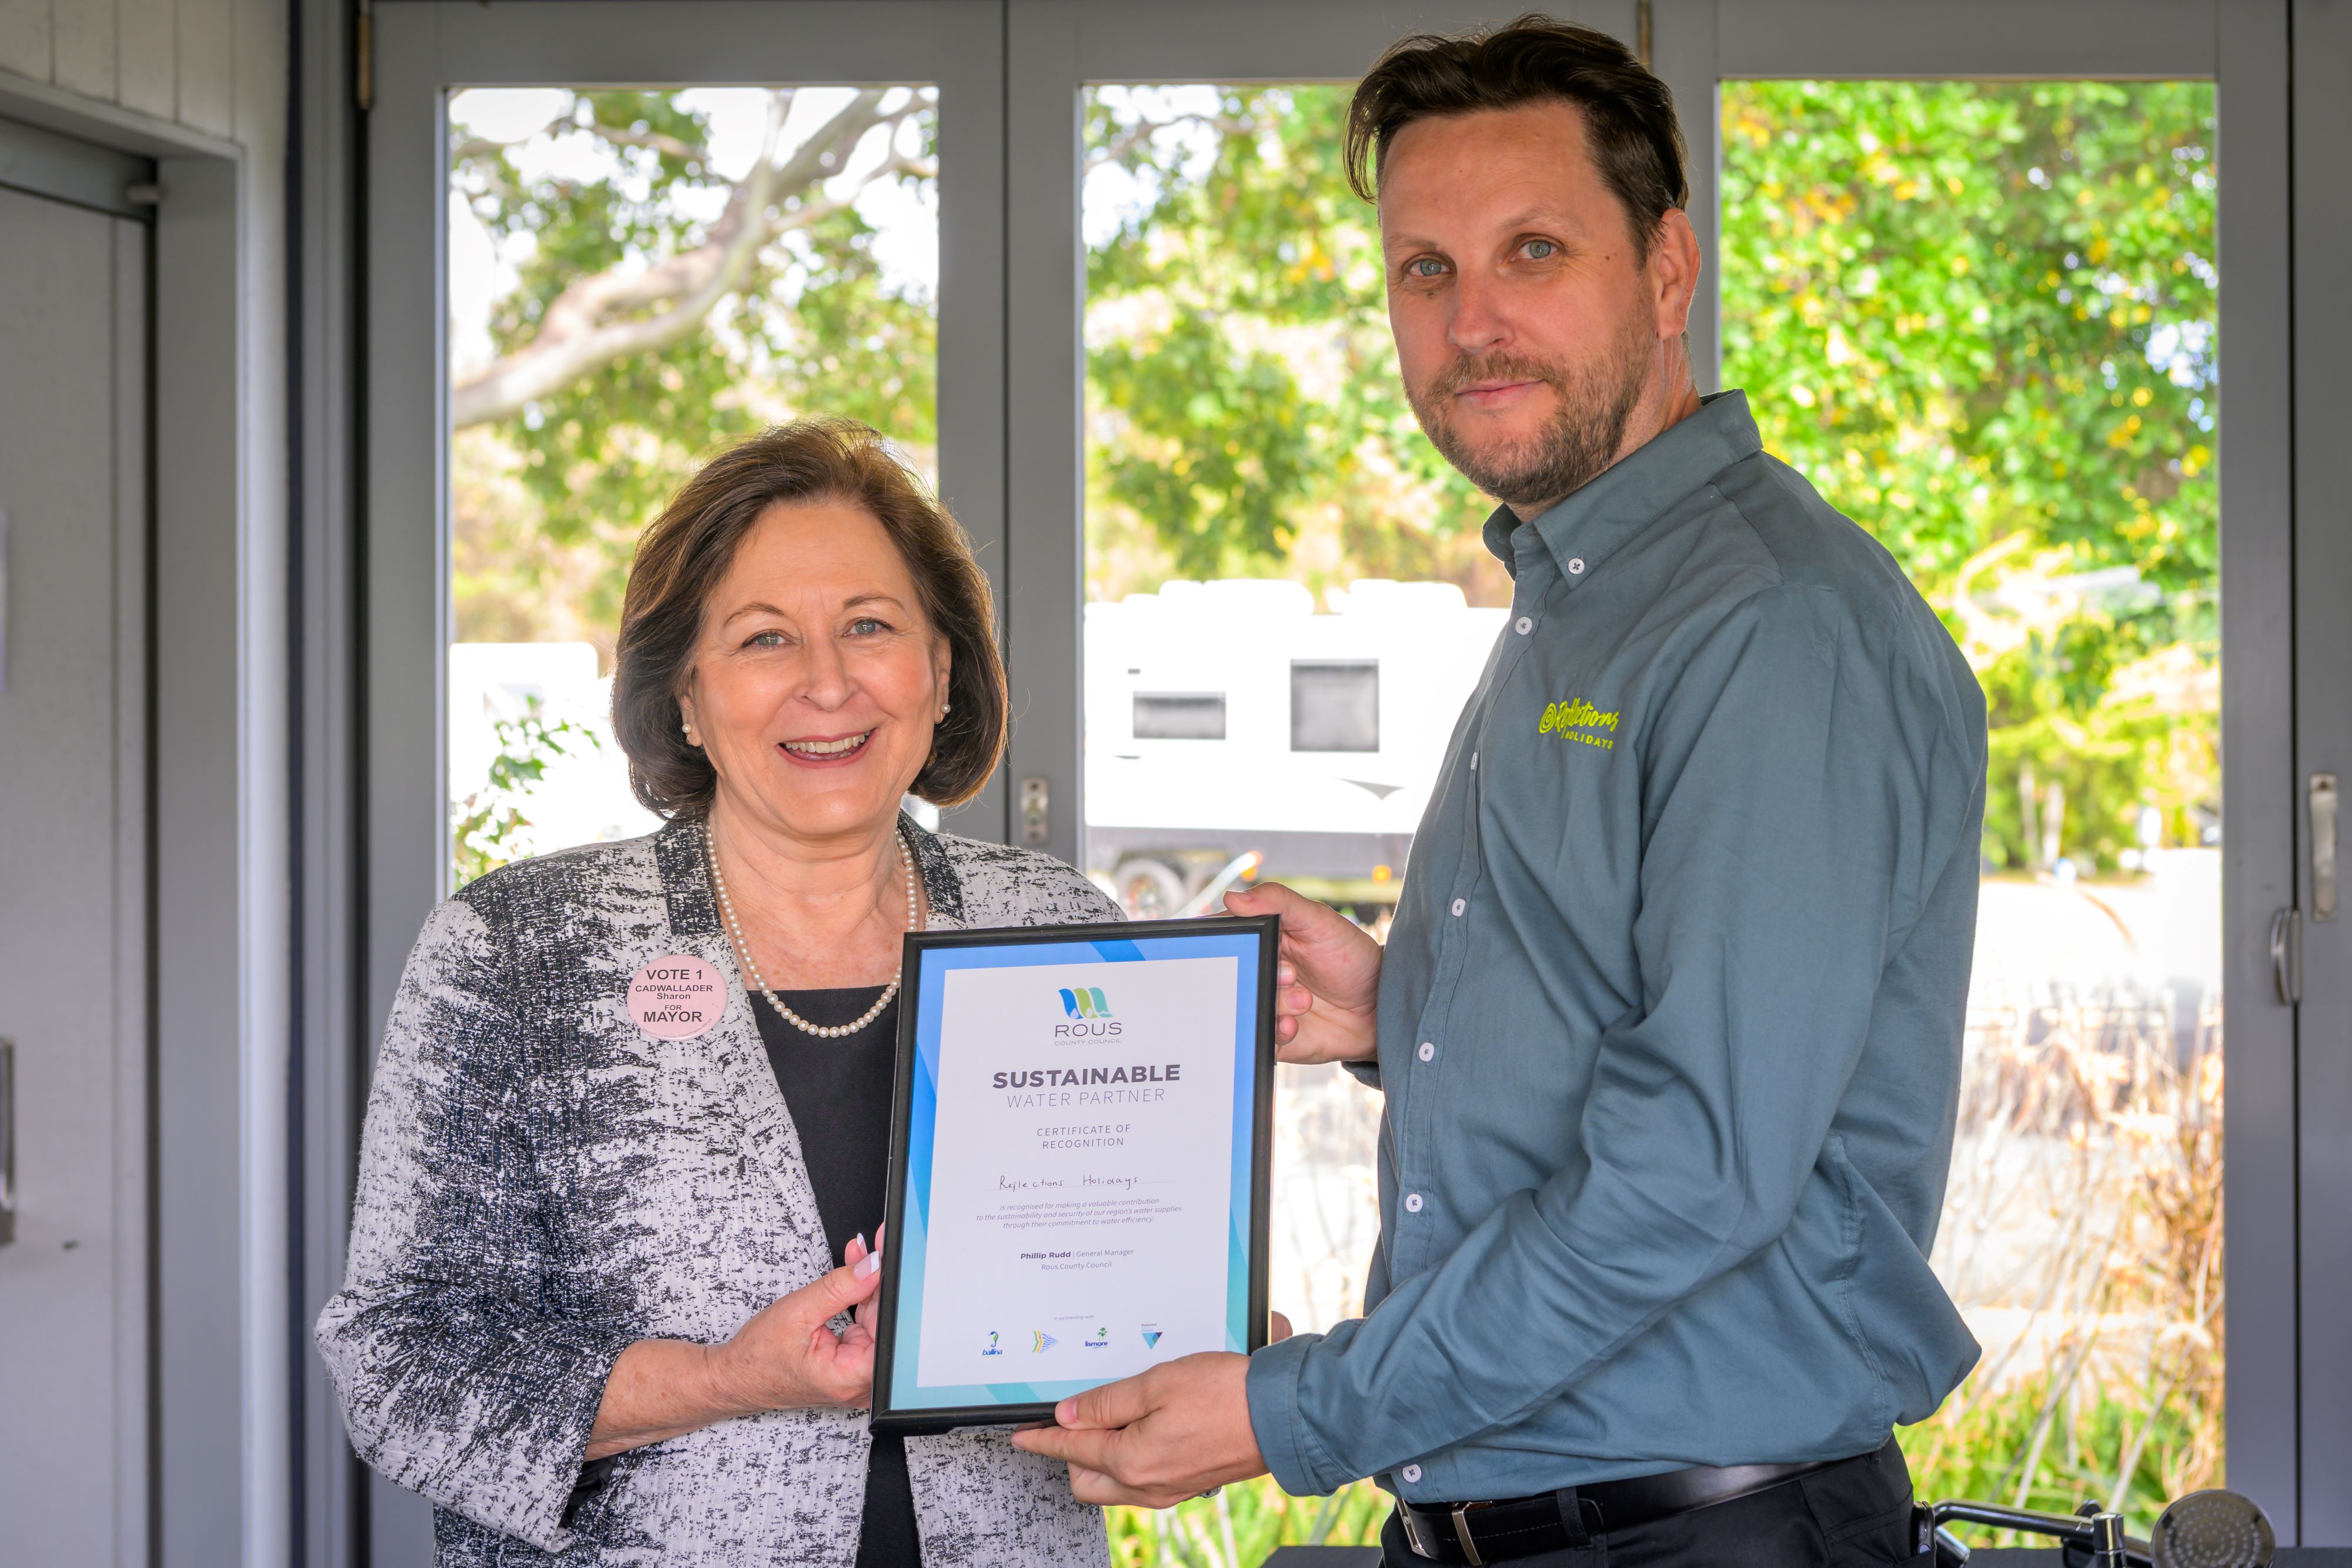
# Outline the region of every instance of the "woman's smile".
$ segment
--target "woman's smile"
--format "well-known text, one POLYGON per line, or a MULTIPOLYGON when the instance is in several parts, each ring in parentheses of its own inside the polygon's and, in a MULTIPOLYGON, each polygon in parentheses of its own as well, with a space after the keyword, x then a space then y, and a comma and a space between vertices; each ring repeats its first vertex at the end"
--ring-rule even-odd
POLYGON ((869 729, 834 737, 811 737, 778 742, 778 749, 793 763, 806 767, 824 767, 839 766, 854 760, 863 753, 875 730, 869 729))

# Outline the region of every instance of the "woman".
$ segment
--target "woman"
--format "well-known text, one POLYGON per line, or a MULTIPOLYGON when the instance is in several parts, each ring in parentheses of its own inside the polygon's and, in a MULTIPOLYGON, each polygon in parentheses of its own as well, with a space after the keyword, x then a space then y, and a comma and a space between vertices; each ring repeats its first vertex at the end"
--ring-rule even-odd
POLYGON ((898 810, 907 792, 951 806, 977 794, 1001 758, 1007 705, 985 581, 961 534, 871 430, 844 420, 802 420, 710 462, 646 533, 627 582, 614 688, 614 721, 637 796, 669 822, 650 838, 567 851, 491 873, 438 908, 419 936, 395 1001, 371 1092, 348 1279, 317 1328, 358 1451, 386 1476, 435 1501, 440 1564, 710 1563, 877 1567, 1107 1563, 1100 1514, 1074 1501, 1064 1468, 1013 1451, 1000 1433, 870 1439, 871 1333, 859 1317, 877 1287, 900 945, 907 929, 1111 920, 1117 909, 1074 870, 1044 856, 923 831, 898 810), (706 1029, 661 1011, 649 987, 700 959, 725 982, 706 1029))

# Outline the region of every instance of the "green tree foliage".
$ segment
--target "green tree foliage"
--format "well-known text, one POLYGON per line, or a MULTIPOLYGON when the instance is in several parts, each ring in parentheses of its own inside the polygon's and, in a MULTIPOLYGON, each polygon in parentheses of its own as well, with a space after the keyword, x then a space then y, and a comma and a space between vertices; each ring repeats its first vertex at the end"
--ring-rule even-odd
POLYGON ((543 779, 548 765, 561 756, 580 756, 601 747, 595 733, 568 719, 547 717, 539 698, 531 697, 523 715, 493 722, 498 745, 483 786, 453 805, 452 838, 456 859, 455 886, 459 887, 528 853, 530 795, 543 779))
MULTIPOLYGON (((876 230, 828 183, 848 162, 854 134, 804 181, 772 193, 762 217, 774 237, 759 246, 743 281, 677 342, 605 361, 493 424, 490 442, 460 442, 458 621, 461 640, 543 631, 543 622, 516 601, 540 602, 556 577, 571 620, 608 650, 634 540, 704 453, 799 412, 824 411, 863 419, 918 453, 936 446, 936 308, 886 280, 872 250, 876 230)), ((529 140, 539 150, 559 137, 594 141, 601 154, 595 178, 527 173, 515 147, 457 134, 452 179, 492 236, 525 252, 516 287, 499 302, 490 323, 494 350, 509 357, 540 345, 551 305, 583 279, 626 277, 711 244, 714 220, 738 185, 711 168, 709 117, 660 91, 579 92, 550 128, 529 140)), ((935 115, 925 101, 902 95, 891 110, 916 122, 924 151, 882 176, 927 187, 935 115)), ((849 130, 883 135, 871 120, 849 130)))
POLYGON ((2003 864, 2036 864, 2052 812, 2065 814, 2057 839, 2075 860, 2111 862, 2133 842, 2141 805, 2160 806, 2175 841, 2190 841, 2216 801, 2212 669, 2218 655, 2213 93, 2207 84, 1747 82, 1723 88, 1723 328, 1726 384, 1746 386, 1768 444, 1885 544, 1952 625, 1988 690, 1996 782, 1989 800, 1989 852, 2003 864))
POLYGON ((1144 198, 1087 257, 1088 582, 1095 598, 1152 589, 1164 576, 1297 575, 1317 590, 1356 575, 1452 578, 1485 596, 1507 595, 1501 572, 1475 540, 1488 507, 1421 435, 1402 391, 1387 323, 1375 214, 1348 190, 1343 167, 1344 87, 1215 89, 1213 110, 1189 98, 1174 107, 1144 89, 1102 89, 1088 95, 1085 133, 1091 163, 1124 169, 1144 198))

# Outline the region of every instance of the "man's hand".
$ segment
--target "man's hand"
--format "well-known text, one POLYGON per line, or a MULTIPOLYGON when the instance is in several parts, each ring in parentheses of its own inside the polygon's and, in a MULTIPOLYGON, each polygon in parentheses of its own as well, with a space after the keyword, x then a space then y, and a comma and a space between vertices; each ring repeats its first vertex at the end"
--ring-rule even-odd
POLYGON ((1057 1426, 1018 1430, 1011 1437, 1014 1447, 1069 1463, 1073 1493, 1083 1503, 1168 1508, 1224 1484, 1266 1472, 1251 1425, 1246 1400, 1247 1356, 1228 1352, 1192 1354, 1060 1402, 1055 1412, 1057 1426))
POLYGON ((1276 883, 1265 883, 1246 890, 1231 890, 1223 896, 1227 910, 1241 915, 1279 915, 1282 924, 1277 975, 1276 1036, 1279 1059, 1298 1063, 1371 1060, 1375 1055, 1376 1003, 1382 951, 1378 943, 1337 911, 1276 883))

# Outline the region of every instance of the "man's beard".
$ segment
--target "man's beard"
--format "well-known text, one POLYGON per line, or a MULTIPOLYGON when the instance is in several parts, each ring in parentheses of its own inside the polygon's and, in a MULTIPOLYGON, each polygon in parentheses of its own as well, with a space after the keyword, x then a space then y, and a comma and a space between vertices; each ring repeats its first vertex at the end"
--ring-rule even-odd
POLYGON ((1647 377, 1649 339, 1642 322, 1634 318, 1599 362, 1578 367, 1504 351, 1461 357, 1425 387, 1408 389, 1410 402, 1424 432, 1443 455, 1480 489, 1523 513, 1558 502, 1612 466, 1647 377), (1450 421, 1454 393, 1475 382, 1516 380, 1538 381, 1553 388, 1559 405, 1549 425, 1534 436, 1486 453, 1473 449, 1450 421))

